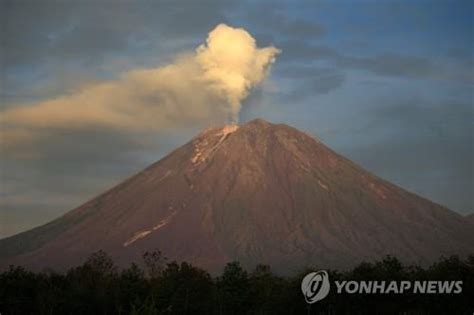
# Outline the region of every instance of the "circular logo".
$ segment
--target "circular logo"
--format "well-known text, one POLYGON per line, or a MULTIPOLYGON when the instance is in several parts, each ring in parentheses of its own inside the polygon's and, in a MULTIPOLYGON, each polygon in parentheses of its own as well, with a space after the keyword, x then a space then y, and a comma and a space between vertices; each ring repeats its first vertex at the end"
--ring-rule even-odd
POLYGON ((301 285, 301 289, 307 303, 312 304, 318 301, 324 299, 328 295, 330 288, 330 284, 328 274, 326 271, 322 270, 323 271, 312 272, 306 275, 303 279, 301 285))

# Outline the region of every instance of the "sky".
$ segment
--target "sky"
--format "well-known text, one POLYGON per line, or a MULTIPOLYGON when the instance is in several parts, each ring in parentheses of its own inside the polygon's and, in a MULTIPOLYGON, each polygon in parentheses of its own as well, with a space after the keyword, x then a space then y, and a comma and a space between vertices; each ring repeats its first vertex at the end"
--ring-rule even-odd
POLYGON ((473 126, 473 95, 474 73, 473 61, 474 3, 467 1, 172 1, 122 1, 100 0, 60 1, 0 0, 0 238, 15 234, 47 222, 69 211, 158 160, 208 126, 247 121, 259 117, 275 123, 285 123, 315 135, 334 150, 381 177, 464 215, 474 213, 473 126))

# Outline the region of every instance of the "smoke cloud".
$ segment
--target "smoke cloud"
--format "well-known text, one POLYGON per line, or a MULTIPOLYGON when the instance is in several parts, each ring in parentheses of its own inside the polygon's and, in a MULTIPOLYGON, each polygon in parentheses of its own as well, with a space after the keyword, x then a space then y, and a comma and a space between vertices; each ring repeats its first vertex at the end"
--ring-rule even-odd
POLYGON ((20 104, 0 112, 1 136, 2 145, 7 147, 21 141, 30 141, 39 136, 45 136, 59 129, 110 128, 122 131, 149 131, 186 126, 229 121, 237 122, 242 102, 248 95, 252 88, 260 84, 266 77, 269 69, 279 51, 276 47, 258 48, 255 40, 246 30, 220 24, 209 33, 206 42, 197 48, 194 52, 180 55, 171 64, 154 68, 129 71, 123 74, 116 80, 95 83, 77 90, 69 94, 33 104, 20 104))
POLYGON ((266 75, 269 67, 275 60, 275 56, 279 53, 278 49, 274 47, 257 48, 255 39, 247 32, 243 29, 235 29, 223 24, 219 24, 208 36, 207 43, 200 46, 197 50, 196 59, 205 71, 204 78, 210 82, 214 82, 213 88, 224 95, 229 103, 233 122, 237 122, 242 100, 247 97, 250 89, 254 86, 262 82, 266 75))

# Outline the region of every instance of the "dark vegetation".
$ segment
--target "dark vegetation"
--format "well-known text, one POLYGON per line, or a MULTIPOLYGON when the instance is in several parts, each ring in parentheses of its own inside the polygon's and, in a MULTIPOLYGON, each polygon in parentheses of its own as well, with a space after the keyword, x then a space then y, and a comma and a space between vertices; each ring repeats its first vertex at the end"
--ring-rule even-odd
POLYGON ((0 311, 1 315, 18 314, 243 314, 434 314, 474 314, 474 255, 463 261, 455 256, 444 258, 426 269, 416 266, 405 266, 393 257, 387 257, 381 261, 373 263, 363 263, 352 270, 344 272, 329 271, 331 283, 335 280, 463 280, 463 291, 459 294, 337 294, 334 286, 325 299, 310 306, 306 304, 300 289, 301 280, 308 271, 303 272, 293 277, 282 277, 273 273, 269 266, 260 265, 250 272, 245 271, 238 262, 229 263, 219 277, 212 277, 205 271, 186 263, 167 262, 160 252, 147 252, 143 257, 143 268, 133 264, 127 269, 119 270, 105 253, 100 251, 92 255, 83 265, 71 269, 64 273, 49 271, 34 273, 19 267, 12 266, 0 275, 0 311))

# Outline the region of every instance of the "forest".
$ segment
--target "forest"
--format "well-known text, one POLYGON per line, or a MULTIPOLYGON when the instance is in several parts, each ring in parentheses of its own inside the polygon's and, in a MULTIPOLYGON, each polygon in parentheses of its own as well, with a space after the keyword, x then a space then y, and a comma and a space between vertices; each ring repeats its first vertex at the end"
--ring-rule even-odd
POLYGON ((260 265, 249 271, 245 270, 239 262, 229 262, 219 276, 212 276, 207 272, 188 263, 168 262, 160 251, 146 252, 143 256, 143 261, 123 269, 118 268, 105 252, 99 251, 91 255, 84 264, 61 273, 50 270, 35 273, 18 266, 11 266, 0 274, 0 311, 2 315, 21 314, 223 314, 378 314, 474 314, 474 255, 462 260, 459 256, 443 257, 437 262, 427 267, 403 264, 395 257, 388 256, 377 262, 360 264, 351 270, 344 271, 328 270, 330 280, 367 280, 408 281, 438 280, 463 281, 462 294, 416 294, 408 292, 401 294, 357 294, 338 293, 332 288, 327 297, 311 305, 306 303, 301 290, 301 280, 308 273, 319 268, 306 269, 291 277, 280 276, 273 272, 270 266, 260 265))

